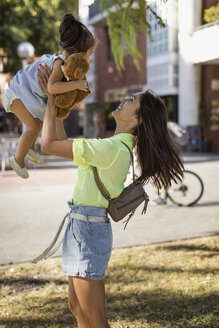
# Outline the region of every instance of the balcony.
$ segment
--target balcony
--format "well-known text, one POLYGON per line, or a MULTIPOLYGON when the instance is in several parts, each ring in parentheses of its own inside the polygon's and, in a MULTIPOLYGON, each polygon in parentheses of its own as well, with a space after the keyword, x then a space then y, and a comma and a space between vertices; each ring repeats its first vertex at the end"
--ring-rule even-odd
POLYGON ((219 20, 218 20, 211 23, 203 25, 197 28, 194 32, 191 38, 191 54, 193 63, 197 64, 208 63, 215 64, 219 64, 219 48, 218 44, 219 34, 219 20))

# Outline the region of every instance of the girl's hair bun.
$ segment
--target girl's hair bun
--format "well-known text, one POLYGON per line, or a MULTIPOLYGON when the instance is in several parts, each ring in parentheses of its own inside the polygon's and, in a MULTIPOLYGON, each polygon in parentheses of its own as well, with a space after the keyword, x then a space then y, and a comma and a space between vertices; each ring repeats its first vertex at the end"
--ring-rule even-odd
POLYGON ((91 33, 84 24, 77 20, 72 14, 73 13, 66 13, 62 19, 59 29, 60 44, 62 48, 69 52, 69 54, 70 54, 74 52, 85 52, 94 45, 94 39, 92 34, 91 33))
POLYGON ((80 34, 80 23, 76 20, 72 14, 73 13, 66 13, 62 19, 59 29, 60 43, 63 49, 71 44, 74 44, 80 34))
POLYGON ((72 25, 80 23, 74 18, 75 17, 71 14, 73 13, 67 13, 67 15, 66 13, 62 19, 61 25, 64 25, 66 27, 70 27, 72 25))

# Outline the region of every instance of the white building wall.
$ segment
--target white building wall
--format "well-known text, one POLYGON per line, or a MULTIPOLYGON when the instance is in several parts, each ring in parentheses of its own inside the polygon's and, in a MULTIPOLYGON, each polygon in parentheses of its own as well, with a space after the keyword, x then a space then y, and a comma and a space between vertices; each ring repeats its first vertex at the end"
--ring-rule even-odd
POLYGON ((146 88, 150 88, 162 96, 169 95, 177 95, 178 91, 178 41, 177 37, 178 21, 177 11, 178 9, 178 0, 169 0, 166 2, 159 0, 151 0, 149 3, 166 24, 166 27, 160 27, 157 23, 156 18, 148 10, 148 18, 152 28, 151 34, 154 41, 152 44, 148 38, 147 46, 147 83, 146 88))
POLYGON ((198 0, 178 0, 179 4, 178 9, 178 20, 179 32, 178 36, 179 44, 179 95, 178 110, 179 124, 183 126, 194 125, 198 125, 198 117, 200 97, 200 89, 201 67, 193 64, 191 49, 192 49, 191 42, 194 29, 201 24, 202 5, 202 1, 198 0))
MULTIPOLYGON (((96 81, 95 66, 95 62, 94 53, 91 57, 90 62, 90 68, 86 76, 89 83, 89 88, 90 86, 91 93, 84 101, 85 104, 91 104, 96 102, 96 81)), ((79 13, 80 21, 87 26, 87 27, 91 32, 94 36, 94 28, 89 21, 88 15, 89 9, 89 5, 90 5, 95 1, 91 0, 80 0, 79 3, 79 13)))

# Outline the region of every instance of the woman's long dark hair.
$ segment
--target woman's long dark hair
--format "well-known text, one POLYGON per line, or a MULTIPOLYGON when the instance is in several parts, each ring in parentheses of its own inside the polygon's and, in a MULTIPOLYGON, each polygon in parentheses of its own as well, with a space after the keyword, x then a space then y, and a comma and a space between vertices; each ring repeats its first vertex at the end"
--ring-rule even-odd
POLYGON ((87 28, 86 26, 79 21, 75 19, 72 13, 68 13, 63 16, 59 29, 60 42, 60 46, 64 49, 70 54, 78 52, 85 52, 89 49, 95 45, 95 40, 92 34, 87 28))
POLYGON ((141 176, 137 179, 143 183, 148 181, 151 178, 153 182, 159 190, 163 186, 166 190, 171 184, 171 180, 176 181, 182 179, 184 166, 179 151, 174 144, 168 131, 167 122, 167 112, 166 107, 162 99, 151 90, 147 90, 141 97, 139 110, 137 111, 138 121, 139 122, 136 133, 136 145, 137 155, 141 170, 141 176))

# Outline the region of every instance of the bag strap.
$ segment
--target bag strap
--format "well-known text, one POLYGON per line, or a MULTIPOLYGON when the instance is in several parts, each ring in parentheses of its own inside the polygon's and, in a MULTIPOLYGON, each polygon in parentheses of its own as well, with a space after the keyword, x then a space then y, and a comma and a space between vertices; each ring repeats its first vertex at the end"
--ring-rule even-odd
POLYGON ((135 182, 134 166, 134 162, 133 153, 127 144, 121 141, 121 143, 125 145, 128 149, 131 157, 132 169, 133 178, 133 182, 135 182))
POLYGON ((58 239, 64 225, 66 219, 69 215, 69 213, 67 213, 63 219, 54 238, 50 245, 38 256, 32 260, 32 263, 37 263, 39 260, 48 258, 50 256, 54 254, 58 249, 63 241, 63 238, 61 241, 58 246, 56 246, 52 251, 52 249, 56 243, 58 239))
MULTIPOLYGON (((111 201, 111 198, 109 193, 102 182, 100 178, 96 167, 92 166, 94 177, 97 185, 100 191, 104 198, 105 198, 109 201, 111 201)), ((127 144, 121 141, 121 143, 122 143, 127 147, 129 151, 131 156, 131 160, 133 172, 133 181, 135 181, 134 167, 134 163, 133 154, 131 150, 127 144)))
POLYGON ((97 185, 100 191, 104 198, 106 198, 109 202, 111 199, 109 192, 107 191, 100 178, 96 167, 92 166, 94 177, 97 185))

